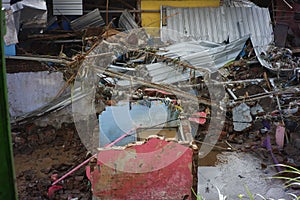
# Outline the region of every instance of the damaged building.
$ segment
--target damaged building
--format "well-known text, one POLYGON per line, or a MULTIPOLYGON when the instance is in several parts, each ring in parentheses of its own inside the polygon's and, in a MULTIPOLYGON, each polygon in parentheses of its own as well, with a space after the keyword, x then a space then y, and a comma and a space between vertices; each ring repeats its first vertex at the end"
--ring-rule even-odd
MULTIPOLYGON (((285 164, 296 168, 300 166, 299 152, 300 147, 299 122, 299 84, 300 70, 299 43, 299 2, 290 0, 255 1, 237 0, 174 0, 169 1, 159 0, 70 1, 66 0, 23 0, 19 1, 3 1, 6 31, 3 41, 7 75, 8 103, 14 153, 19 197, 23 199, 105 199, 138 199, 142 196, 147 199, 197 199, 197 194, 209 198, 213 177, 204 179, 201 165, 214 150, 256 154, 261 160, 262 171, 272 165, 285 164), (26 156, 35 158, 26 160, 26 156), (27 164, 22 166, 24 159, 27 164)), ((272 194, 267 189, 261 193, 272 199, 276 193, 272 194)), ((273 171, 284 171, 283 167, 273 167, 273 171)), ((214 182, 214 191, 220 193, 214 182)))

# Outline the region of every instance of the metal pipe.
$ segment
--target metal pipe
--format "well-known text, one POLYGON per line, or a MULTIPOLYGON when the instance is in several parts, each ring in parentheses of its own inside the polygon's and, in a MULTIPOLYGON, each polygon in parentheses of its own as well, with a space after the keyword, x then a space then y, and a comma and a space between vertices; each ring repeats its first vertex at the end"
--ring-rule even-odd
MULTIPOLYGON (((160 13, 160 10, 128 10, 128 12, 133 13, 160 13)), ((123 10, 108 10, 108 13, 122 13, 125 11, 123 10)), ((99 10, 100 13, 106 13, 106 11, 104 10, 99 10)))
POLYGON ((193 154, 192 155, 192 175, 193 179, 191 191, 192 196, 191 197, 192 200, 196 200, 199 198, 193 193, 197 194, 198 186, 198 176, 199 154, 199 149, 198 147, 194 142, 191 146, 193 154))
MULTIPOLYGON (((52 185, 56 185, 56 184, 64 179, 76 171, 89 162, 91 158, 96 158, 97 156, 97 154, 94 154, 94 155, 87 159, 83 162, 64 175, 60 178, 53 182, 52 185)), ((137 129, 135 128, 133 128, 109 144, 106 145, 105 148, 111 147, 118 142, 122 140, 129 135, 134 131, 137 129)))
MULTIPOLYGON (((109 4, 109 0, 106 0, 106 11, 105 9, 106 17, 106 26, 109 26, 108 25, 108 16, 109 4)), ((109 27, 107 27, 107 28, 108 28, 109 27)))
POLYGON ((285 0, 282 1, 291 9, 293 9, 293 7, 285 0))
POLYGON ((50 62, 62 64, 69 64, 69 61, 68 61, 64 59, 45 58, 39 57, 23 56, 5 56, 6 59, 9 59, 24 60, 36 61, 43 62, 50 62))

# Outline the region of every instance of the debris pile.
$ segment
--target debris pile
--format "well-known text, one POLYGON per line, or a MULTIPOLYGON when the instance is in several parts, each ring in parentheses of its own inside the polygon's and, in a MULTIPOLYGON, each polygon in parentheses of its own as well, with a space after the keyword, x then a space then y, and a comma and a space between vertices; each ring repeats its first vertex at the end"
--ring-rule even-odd
POLYGON ((272 68, 277 69, 291 69, 293 70, 299 68, 300 64, 300 58, 293 55, 292 51, 290 49, 286 48, 281 48, 273 46, 270 46, 267 51, 266 54, 262 53, 261 57, 265 60, 271 63, 272 68))
MULTIPOLYGON (((75 86, 72 96, 73 100, 79 101, 88 96, 94 101, 95 113, 98 117, 107 106, 114 106, 123 100, 127 100, 129 111, 134 104, 144 105, 151 108, 151 102, 158 101, 168 106, 176 118, 189 120, 192 134, 195 140, 202 142, 208 136, 210 141, 216 140, 223 141, 232 150, 239 151, 252 152, 261 157, 264 165, 275 163, 283 163, 295 166, 300 166, 300 159, 297 152, 300 148, 299 123, 299 88, 298 71, 293 71, 292 77, 273 73, 261 65, 254 54, 252 45, 249 39, 245 38, 226 44, 220 44, 203 41, 165 41, 148 33, 146 29, 137 29, 127 32, 110 31, 111 36, 92 45, 86 53, 78 55, 64 65, 55 66, 56 70, 62 70, 66 75, 66 85, 59 93, 59 97, 69 85, 75 86), (218 121, 218 125, 212 127, 211 123, 215 117, 218 121), (90 91, 95 88, 95 92, 90 91)), ((17 153, 25 152, 32 153, 32 148, 37 148, 41 145, 50 144, 55 147, 78 147, 76 142, 71 142, 77 135, 66 126, 63 130, 56 130, 52 127, 39 128, 28 126, 23 134, 14 134, 14 146, 17 153)), ((67 198, 70 191, 79 195, 79 191, 87 191, 85 185, 77 183, 88 183, 81 170, 49 190, 50 199, 57 194, 67 198)), ((36 117, 61 109, 71 103, 72 99, 64 98, 59 101, 54 101, 39 110, 15 121, 17 123, 26 124, 36 117)), ((270 56, 265 60, 271 63, 284 63, 288 69, 296 69, 299 64, 299 58, 292 57, 289 50, 282 51, 277 49, 269 52, 270 56)), ((66 166, 52 167, 42 170, 54 181, 75 166, 75 162, 66 166)), ((80 154, 82 162, 83 155, 75 150, 76 154, 80 154)), ((43 187, 50 184, 48 179, 43 187)), ((20 181, 25 177, 20 176, 20 181)), ((108 30, 103 36, 109 33, 108 30)), ((37 187, 36 183, 33 188, 37 187)))
POLYGON ((300 146, 295 143, 295 137, 299 131, 299 114, 298 110, 299 100, 299 82, 297 78, 298 72, 294 70, 299 66, 299 57, 291 57, 290 50, 285 49, 285 53, 277 48, 272 51, 272 55, 268 61, 272 63, 285 63, 287 69, 293 69, 288 77, 287 74, 281 74, 274 73, 267 68, 262 67, 257 63, 249 62, 245 57, 241 60, 230 64, 219 70, 223 77, 223 83, 225 87, 229 101, 227 103, 226 120, 224 129, 227 133, 227 141, 237 149, 258 154, 264 164, 281 163, 296 166, 300 166, 300 159, 296 152, 299 150, 300 146), (237 74, 245 75, 247 76, 240 76, 241 81, 237 74), (228 70, 226 74, 224 71, 228 70))
MULTIPOLYGON (((97 95, 106 100, 106 105, 111 105, 112 100, 116 102, 122 99, 140 100, 149 98, 149 90, 156 91, 156 98, 163 96, 165 100, 167 95, 176 101, 180 100, 180 116, 190 118, 193 134, 197 140, 202 140, 207 134, 211 118, 210 113, 214 102, 208 100, 212 94, 208 93, 211 87, 223 86, 226 92, 221 104, 226 105, 224 127, 219 139, 237 145, 235 149, 258 152, 263 151, 271 151, 270 158, 273 164, 274 157, 279 157, 280 162, 298 166, 300 161, 297 155, 285 152, 300 148, 294 140, 297 134, 299 95, 298 79, 272 73, 266 68, 262 66, 254 54, 252 45, 249 39, 233 59, 222 65, 213 65, 217 70, 213 71, 201 61, 201 56, 207 56, 208 51, 217 46, 216 44, 201 42, 178 42, 174 44, 160 41, 158 46, 151 46, 149 35, 142 31, 141 33, 132 32, 125 34, 116 35, 104 43, 107 49, 114 48, 119 50, 115 57, 99 77, 99 81, 102 88, 97 95), (262 145, 269 135, 272 149, 262 145), (192 46, 196 48, 197 56, 191 56, 192 46), (178 89, 188 86, 189 93, 184 90, 178 91, 178 89), (143 34, 142 39, 137 39, 139 34, 143 34), (195 63, 196 57, 201 64, 195 63), (127 42, 132 40, 136 41, 131 44, 127 42), (131 50, 133 43, 135 51, 131 50), (201 53, 204 48, 206 54, 201 53), (195 113, 202 113, 198 117, 195 113), (122 43, 116 44, 116 40, 122 43), (209 73, 210 79, 206 79, 209 73), (137 82, 141 86, 136 86, 137 82)), ((292 55, 289 50, 276 48, 267 52, 271 55, 267 61, 273 63, 279 62, 288 65, 290 69, 296 69, 299 64, 299 58, 292 55)), ((298 73, 294 70, 292 76, 297 77, 298 73)), ((88 68, 89 64, 84 61, 83 65, 88 68)), ((267 153, 264 158, 268 157, 267 153)))
MULTIPOLYGON (((167 30, 152 30, 139 27, 130 13, 124 11, 118 20, 118 25, 125 33, 113 28, 115 18, 104 28, 104 21, 97 8, 79 18, 70 20, 66 25, 61 17, 51 19, 43 32, 34 31, 34 35, 23 32, 14 40, 22 39, 23 43, 17 46, 18 55, 6 59, 39 61, 49 72, 58 71, 64 74, 65 83, 52 102, 33 112, 12 120, 14 129, 13 134, 13 143, 16 156, 21 163, 23 154, 32 155, 42 162, 57 163, 46 166, 39 165, 40 171, 27 167, 17 173, 21 199, 23 194, 31 194, 32 198, 69 199, 88 199, 89 187, 83 169, 76 171, 76 173, 51 187, 51 183, 84 160, 86 151, 80 141, 74 125, 64 124, 60 129, 52 126, 39 127, 33 122, 38 118, 65 108, 75 102, 77 103, 84 99, 94 108, 76 108, 77 104, 73 104, 76 115, 95 120, 96 128, 85 132, 89 137, 94 129, 100 136, 98 119, 104 109, 113 107, 125 100, 128 104, 128 110, 133 110, 136 104, 150 108, 155 104, 164 104, 170 111, 168 119, 180 119, 186 123, 180 127, 183 132, 191 132, 194 140, 202 142, 207 138, 210 143, 217 140, 223 142, 233 151, 253 152, 262 158, 262 165, 282 163, 299 167, 300 163, 298 152, 300 148, 299 121, 300 111, 299 72, 300 58, 294 55, 290 49, 271 46, 263 53, 257 56, 253 43, 259 47, 257 38, 246 35, 233 39, 229 38, 222 43, 195 39, 186 34, 174 33, 171 38, 167 30), (53 149, 45 154, 39 154, 39 148, 53 149), (62 156, 68 157, 67 162, 59 163, 62 156), (44 49, 46 45, 49 51, 45 57, 44 49), (87 113, 91 110, 96 112, 87 113)), ((26 159, 26 163, 32 164, 32 160, 26 159)), ((239 22, 234 24, 242 28, 239 22)), ((17 171, 21 164, 17 162, 17 171)), ((216 13, 223 12, 217 8, 216 13)), ((176 18, 168 17, 168 21, 176 18)))

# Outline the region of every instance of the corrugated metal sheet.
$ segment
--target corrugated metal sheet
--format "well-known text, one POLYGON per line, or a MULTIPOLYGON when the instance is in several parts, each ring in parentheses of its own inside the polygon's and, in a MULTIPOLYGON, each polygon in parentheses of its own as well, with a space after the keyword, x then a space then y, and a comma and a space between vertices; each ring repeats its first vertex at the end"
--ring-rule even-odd
POLYGON ((83 16, 74 20, 70 23, 73 30, 77 30, 88 27, 99 27, 104 25, 105 23, 102 17, 101 17, 99 9, 94 9, 94 10, 83 16))
POLYGON ((221 0, 220 3, 221 6, 225 6, 238 7, 249 7, 256 6, 253 2, 246 0, 221 0))
POLYGON ((2 7, 6 9, 9 9, 10 5, 10 0, 2 0, 2 7))
POLYGON ((82 15, 83 13, 83 9, 82 0, 53 0, 53 15, 82 15))
MULTIPOLYGON (((195 70, 195 76, 200 76, 204 74, 201 70, 210 72, 212 73, 217 71, 221 67, 228 62, 235 59, 241 51, 246 41, 250 37, 244 37, 228 44, 223 44, 223 45, 215 43, 202 41, 193 41, 180 43, 173 45, 169 46, 163 50, 168 51, 159 54, 171 58, 180 58, 180 60, 188 63, 199 70, 195 70)), ((190 75, 194 73, 193 68, 191 73, 189 68, 184 70, 182 67, 177 67, 173 64, 159 63, 155 63, 146 66, 149 73, 152 78, 152 82, 159 83, 170 84, 191 79, 190 75)))
MULTIPOLYGON (((187 69, 183 71, 182 67, 177 67, 173 65, 168 65, 165 63, 155 63, 153 64, 147 65, 146 67, 149 72, 149 73, 152 78, 151 82, 157 83, 170 84, 178 82, 187 80, 191 78, 190 73, 190 69, 187 69)), ((196 76, 198 76, 202 75, 201 73, 197 72, 196 71, 196 76)))
POLYGON ((127 30, 129 30, 133 29, 138 28, 138 26, 134 19, 134 17, 133 17, 127 10, 123 11, 120 17, 118 26, 127 30))
POLYGON ((253 7, 228 7, 206 8, 185 8, 163 7, 161 12, 165 11, 165 16, 173 16, 166 19, 166 26, 162 26, 162 37, 165 41, 171 39, 178 37, 178 33, 176 35, 176 31, 188 37, 196 39, 206 40, 220 43, 227 40, 229 37, 229 41, 233 41, 247 35, 250 35, 252 43, 256 49, 256 52, 260 52, 265 49, 266 45, 270 44, 273 40, 273 33, 270 15, 268 9, 255 6, 253 7), (175 30, 175 31, 167 31, 168 29, 175 30))

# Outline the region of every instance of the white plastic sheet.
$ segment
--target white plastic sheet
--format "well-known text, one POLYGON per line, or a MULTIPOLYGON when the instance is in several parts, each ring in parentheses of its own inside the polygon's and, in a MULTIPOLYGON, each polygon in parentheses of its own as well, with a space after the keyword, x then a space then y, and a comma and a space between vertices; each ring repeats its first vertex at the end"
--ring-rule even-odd
POLYGON ((4 41, 7 46, 9 45, 18 43, 17 31, 16 30, 14 18, 12 10, 6 10, 5 14, 6 22, 6 33, 4 37, 4 41))

